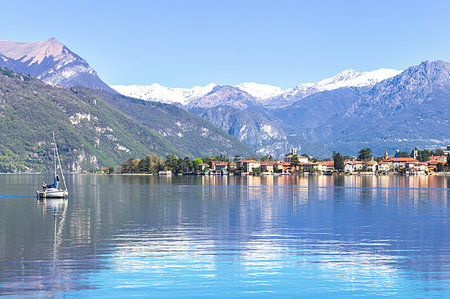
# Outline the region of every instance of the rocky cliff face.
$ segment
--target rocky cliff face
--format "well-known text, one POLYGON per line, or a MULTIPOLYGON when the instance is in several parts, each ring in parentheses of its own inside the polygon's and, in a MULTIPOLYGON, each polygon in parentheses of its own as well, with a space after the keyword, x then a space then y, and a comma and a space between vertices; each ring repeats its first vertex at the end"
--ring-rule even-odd
POLYGON ((116 91, 111 88, 100 79, 95 71, 90 67, 88 63, 54 38, 48 40, 39 42, 24 42, 0 41, 0 66, 12 69, 13 71, 31 75, 49 84, 53 85, 69 87, 76 86, 86 86, 91 88, 104 90, 109 92, 116 93, 116 91))
POLYGON ((216 86, 212 91, 203 97, 191 102, 188 106, 189 111, 199 115, 230 134, 234 136, 244 143, 248 145, 257 153, 261 155, 272 155, 277 156, 289 151, 290 147, 287 137, 282 129, 274 122, 270 120, 270 116, 266 113, 265 109, 250 95, 246 92, 234 87, 228 86, 216 86))
POLYGON ((450 108, 450 64, 442 61, 432 61, 409 68, 400 74, 376 84, 371 88, 343 88, 314 94, 304 98, 292 105, 281 109, 275 109, 268 111, 280 121, 282 127, 290 136, 294 136, 290 142, 295 144, 294 139, 301 137, 301 142, 309 141, 324 144, 328 154, 334 150, 353 154, 363 147, 371 147, 376 153, 381 154, 386 148, 392 150, 398 149, 409 150, 416 146, 432 148, 444 146, 450 143, 450 108))

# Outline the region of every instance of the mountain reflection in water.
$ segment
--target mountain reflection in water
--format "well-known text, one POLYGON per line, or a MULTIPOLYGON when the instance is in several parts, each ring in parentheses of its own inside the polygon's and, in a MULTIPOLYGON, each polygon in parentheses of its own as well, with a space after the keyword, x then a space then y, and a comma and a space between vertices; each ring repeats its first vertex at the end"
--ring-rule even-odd
MULTIPOLYGON (((164 177, 132 175, 118 176, 73 175, 68 178, 70 200, 39 201, 29 198, 0 198, 0 295, 51 296, 125 296, 131 294, 150 296, 259 296, 263 295, 346 296, 358 295, 426 297, 436 295, 450 295, 450 249, 449 196, 450 176, 263 176, 259 177, 185 176, 164 177)), ((1 195, 33 195, 41 178, 36 175, 0 175, 1 195)))

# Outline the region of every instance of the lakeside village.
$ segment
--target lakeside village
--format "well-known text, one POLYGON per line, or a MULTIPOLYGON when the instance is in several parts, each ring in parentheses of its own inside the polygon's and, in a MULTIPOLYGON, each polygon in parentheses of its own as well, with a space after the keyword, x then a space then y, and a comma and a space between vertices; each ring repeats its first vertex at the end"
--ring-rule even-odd
POLYGON ((387 149, 383 157, 373 157, 370 147, 361 149, 357 157, 342 156, 338 153, 333 153, 332 159, 319 160, 305 154, 299 155, 294 148, 283 159, 275 160, 270 156, 265 156, 258 159, 245 159, 239 156, 230 159, 223 156, 217 156, 213 158, 198 158, 192 160, 188 157, 180 158, 174 155, 169 155, 163 160, 154 155, 148 155, 143 159, 129 159, 116 168, 103 168, 102 172, 108 174, 134 174, 139 173, 143 174, 176 175, 279 175, 302 174, 319 174, 330 175, 334 173, 353 175, 352 174, 380 175, 385 174, 402 174, 407 175, 420 174, 424 175, 437 174, 447 174, 450 170, 450 145, 445 149, 438 149, 434 151, 414 149, 411 153, 396 151, 394 156, 389 156, 387 149))

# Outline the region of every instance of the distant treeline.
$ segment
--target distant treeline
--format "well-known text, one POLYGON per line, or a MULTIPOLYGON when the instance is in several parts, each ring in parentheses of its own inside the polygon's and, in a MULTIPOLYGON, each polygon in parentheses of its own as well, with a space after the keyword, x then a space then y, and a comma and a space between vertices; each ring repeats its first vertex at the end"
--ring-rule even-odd
POLYGON ((161 159, 156 155, 148 155, 142 159, 129 159, 122 163, 115 169, 111 167, 103 169, 103 172, 112 173, 145 173, 149 174, 156 173, 160 171, 170 171, 175 174, 182 173, 197 173, 200 164, 208 164, 211 160, 229 162, 229 159, 221 155, 211 158, 198 158, 192 159, 188 157, 180 158, 174 155, 170 154, 163 159, 161 159))

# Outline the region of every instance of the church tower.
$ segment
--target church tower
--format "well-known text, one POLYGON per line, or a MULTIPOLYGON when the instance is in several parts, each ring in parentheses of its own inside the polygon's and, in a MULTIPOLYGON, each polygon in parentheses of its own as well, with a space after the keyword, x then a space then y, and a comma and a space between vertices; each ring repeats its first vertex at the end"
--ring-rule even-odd
POLYGON ((388 159, 389 155, 388 157, 388 153, 387 148, 384 155, 384 159, 388 159))

